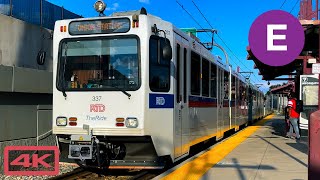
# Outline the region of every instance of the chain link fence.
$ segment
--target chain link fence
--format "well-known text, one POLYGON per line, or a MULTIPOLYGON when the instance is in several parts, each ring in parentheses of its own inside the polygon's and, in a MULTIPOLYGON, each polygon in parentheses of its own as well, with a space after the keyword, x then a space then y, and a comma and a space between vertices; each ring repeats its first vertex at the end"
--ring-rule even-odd
POLYGON ((16 18, 33 24, 42 26, 49 29, 53 30, 54 28, 55 21, 63 19, 72 19, 79 18, 83 17, 67 10, 62 7, 60 7, 44 0, 0 0, 0 14, 2 14, 16 18))

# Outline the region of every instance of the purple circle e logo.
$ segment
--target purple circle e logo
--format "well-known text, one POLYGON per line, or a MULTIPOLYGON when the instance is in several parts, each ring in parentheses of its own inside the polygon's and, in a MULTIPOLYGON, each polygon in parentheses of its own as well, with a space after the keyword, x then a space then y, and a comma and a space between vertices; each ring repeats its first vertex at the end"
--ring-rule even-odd
POLYGON ((301 52, 304 46, 305 37, 304 36, 304 30, 299 21, 299 20, 287 12, 279 10, 273 10, 265 13, 259 16, 253 23, 250 29, 249 36, 249 44, 252 52, 256 57, 261 62, 270 66, 281 66, 289 64, 297 58, 301 52))

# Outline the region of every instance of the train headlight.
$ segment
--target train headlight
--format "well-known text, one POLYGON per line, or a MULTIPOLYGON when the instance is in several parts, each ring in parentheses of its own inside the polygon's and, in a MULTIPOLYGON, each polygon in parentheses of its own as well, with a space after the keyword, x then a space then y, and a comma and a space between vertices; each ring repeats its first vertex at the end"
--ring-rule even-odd
POLYGON ((67 118, 65 117, 57 117, 56 121, 56 125, 59 126, 66 126, 67 124, 67 118))
POLYGON ((138 122, 137 118, 128 117, 125 122, 126 126, 126 127, 130 128, 134 128, 138 127, 138 122))
POLYGON ((100 13, 104 13, 103 12, 106 8, 106 4, 101 0, 99 0, 95 2, 94 7, 95 10, 100 13))

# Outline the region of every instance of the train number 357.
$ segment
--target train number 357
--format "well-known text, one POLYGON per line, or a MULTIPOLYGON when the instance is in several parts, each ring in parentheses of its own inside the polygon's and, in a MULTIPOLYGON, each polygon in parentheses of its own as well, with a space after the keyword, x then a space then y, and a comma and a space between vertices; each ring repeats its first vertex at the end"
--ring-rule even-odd
POLYGON ((93 96, 92 99, 92 101, 101 101, 102 97, 100 96, 93 96))

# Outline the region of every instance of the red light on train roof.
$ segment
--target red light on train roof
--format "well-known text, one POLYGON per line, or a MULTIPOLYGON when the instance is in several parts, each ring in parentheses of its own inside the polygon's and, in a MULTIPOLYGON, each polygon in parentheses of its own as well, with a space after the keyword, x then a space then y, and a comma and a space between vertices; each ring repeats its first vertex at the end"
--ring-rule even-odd
POLYGON ((135 14, 132 16, 132 22, 133 20, 132 24, 132 28, 138 28, 139 26, 139 15, 135 14))

